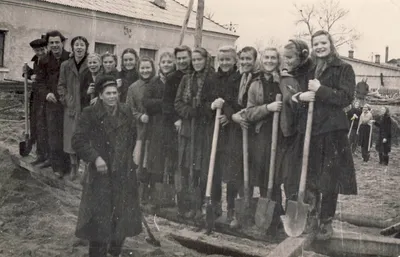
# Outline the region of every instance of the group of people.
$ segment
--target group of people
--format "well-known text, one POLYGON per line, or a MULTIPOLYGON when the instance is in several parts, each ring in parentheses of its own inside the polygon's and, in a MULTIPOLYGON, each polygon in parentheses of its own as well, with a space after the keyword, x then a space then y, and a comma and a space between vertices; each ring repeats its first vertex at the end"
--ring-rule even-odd
POLYGON ((237 53, 235 46, 222 46, 217 53, 218 70, 214 69, 211 56, 203 47, 192 49, 184 45, 176 47, 173 51, 159 54, 158 70, 152 58, 140 58, 134 49, 125 49, 121 56, 121 71, 117 71, 117 57, 111 53, 102 54, 88 53, 89 44, 85 37, 79 36, 71 40, 72 53, 65 51, 63 45, 65 39, 59 31, 52 31, 42 40, 36 40, 31 45, 36 53, 34 70, 28 74, 33 81, 33 109, 41 131, 38 135, 38 163, 49 159, 55 173, 60 177, 69 172, 75 178, 80 158, 88 164, 83 179, 83 189, 76 233, 78 237, 89 240, 89 256, 106 256, 107 251, 114 256, 119 256, 125 238, 142 232, 140 204, 151 203, 150 196, 155 184, 162 181, 166 176, 172 178, 176 190, 178 214, 185 219, 203 219, 202 206, 205 194, 215 117, 221 124, 217 147, 211 197, 216 215, 222 215, 222 181, 227 184, 227 218, 233 228, 240 227, 235 210, 235 198, 244 194, 243 151, 248 151, 250 196, 255 186, 259 187, 261 197, 266 197, 271 152, 273 113, 280 112, 273 193, 272 198, 280 206, 267 233, 273 235, 282 226, 279 217, 283 213, 281 187, 282 183, 287 200, 297 200, 309 103, 314 102, 313 118, 308 168, 306 200, 311 206, 307 230, 316 232, 318 238, 327 239, 333 234, 332 223, 339 194, 357 194, 357 185, 351 147, 347 135, 351 122, 344 111, 354 100, 355 76, 352 66, 340 59, 330 33, 318 30, 312 37, 310 50, 306 42, 297 39, 289 40, 281 51, 271 46, 259 53, 251 46, 244 47, 237 53), (193 196, 194 188, 200 189, 200 200, 193 196), (248 149, 243 149, 243 139, 248 139, 248 149), (221 115, 216 117, 216 109, 221 109, 221 115), (282 94, 282 101, 275 97, 282 94))
POLYGON ((380 116, 376 121, 374 119, 370 105, 366 104, 361 108, 359 101, 355 101, 351 108, 347 113, 349 119, 352 124, 349 130, 348 135, 353 153, 356 152, 357 147, 361 146, 361 155, 364 162, 368 162, 370 157, 370 150, 372 146, 373 130, 373 125, 377 127, 378 131, 376 139, 375 147, 379 157, 379 164, 388 165, 389 161, 389 153, 391 152, 392 130, 392 123, 390 115, 389 108, 383 105, 378 112, 377 116, 380 116))

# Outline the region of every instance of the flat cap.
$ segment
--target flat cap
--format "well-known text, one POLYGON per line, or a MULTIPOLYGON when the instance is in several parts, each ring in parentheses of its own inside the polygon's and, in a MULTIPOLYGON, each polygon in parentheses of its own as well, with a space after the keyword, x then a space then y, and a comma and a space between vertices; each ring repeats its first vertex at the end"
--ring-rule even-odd
POLYGON ((45 39, 36 39, 30 42, 30 46, 33 48, 37 48, 46 47, 47 43, 45 39))

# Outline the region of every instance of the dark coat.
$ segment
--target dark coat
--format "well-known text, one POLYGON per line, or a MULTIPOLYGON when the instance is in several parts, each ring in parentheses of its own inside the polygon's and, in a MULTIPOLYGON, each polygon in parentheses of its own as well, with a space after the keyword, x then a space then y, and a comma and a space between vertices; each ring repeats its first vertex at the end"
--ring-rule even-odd
POLYGON ((126 102, 127 94, 128 90, 130 86, 131 85, 139 79, 138 73, 137 73, 136 69, 130 70, 125 70, 123 67, 122 70, 119 72, 118 77, 119 78, 122 80, 122 85, 119 89, 120 97, 120 102, 124 103, 126 102))
POLYGON ((132 114, 126 105, 120 104, 115 116, 110 116, 100 100, 94 105, 84 109, 79 120, 77 128, 72 139, 72 145, 79 158, 89 163, 88 178, 84 183, 76 230, 76 237, 93 241, 104 242, 111 240, 118 240, 137 235, 142 232, 141 219, 141 213, 139 205, 137 181, 132 159, 133 149, 136 140, 135 123, 132 114), (108 171, 106 175, 98 173, 94 162, 99 156, 107 163, 108 171))
POLYGON ((355 116, 356 114, 358 118, 355 118, 354 121, 353 125, 352 130, 357 130, 359 122, 360 117, 362 113, 362 108, 351 108, 347 113, 347 117, 349 121, 350 125, 351 125, 352 120, 351 120, 355 113, 355 116))
MULTIPOLYGON (((351 65, 338 58, 336 58, 329 63, 328 63, 326 68, 318 79, 321 84, 321 86, 316 93, 316 98, 314 106, 312 135, 317 135, 329 132, 341 130, 348 130, 349 124, 346 114, 343 109, 351 104, 354 98, 355 84, 355 74, 351 65)), ((299 112, 299 132, 303 134, 306 128, 308 104, 301 104, 299 112)), ((308 80, 311 80, 315 78, 315 73, 316 65, 312 66, 308 74, 308 80)), ((308 81, 307 82, 301 90, 303 92, 307 91, 308 81)))
POLYGON ((158 76, 148 84, 146 87, 144 92, 143 101, 143 105, 146 110, 146 113, 149 115, 150 119, 148 126, 147 139, 149 140, 148 159, 148 171, 158 173, 162 173, 164 170, 165 158, 165 150, 163 149, 165 136, 164 135, 163 119, 162 108, 162 98, 164 93, 165 85, 158 76))
POLYGON ((223 127, 220 127, 215 168, 221 172, 222 172, 222 177, 224 182, 240 185, 243 180, 243 162, 242 139, 242 131, 240 125, 232 121, 232 115, 244 108, 238 104, 238 97, 241 77, 238 71, 237 73, 236 67, 231 71, 226 73, 221 71, 220 68, 213 78, 215 86, 213 99, 216 99, 220 97, 225 100, 222 110, 222 114, 226 115, 229 121, 229 123, 223 127))
POLYGON ((387 154, 387 153, 391 152, 391 137, 392 139, 391 131, 392 127, 391 129, 392 123, 391 118, 389 115, 385 115, 373 124, 380 128, 379 129, 378 137, 376 143, 376 149, 379 153, 383 153, 387 154), (387 139, 387 143, 383 143, 383 139, 387 139))

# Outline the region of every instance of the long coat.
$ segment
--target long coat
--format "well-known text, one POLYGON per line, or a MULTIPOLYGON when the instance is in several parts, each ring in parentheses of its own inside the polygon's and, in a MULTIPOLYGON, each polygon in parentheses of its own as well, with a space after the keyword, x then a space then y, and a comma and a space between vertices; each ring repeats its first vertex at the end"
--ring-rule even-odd
POLYGON ((89 73, 86 56, 78 72, 75 60, 73 57, 62 63, 60 69, 60 75, 58 84, 59 92, 62 92, 62 96, 64 107, 63 146, 64 152, 72 154, 74 153, 71 144, 72 136, 76 128, 78 119, 83 108, 89 105, 90 99, 87 94, 88 85, 83 83, 85 76, 89 73))
POLYGON ((379 153, 383 153, 387 154, 387 153, 391 152, 391 137, 392 139, 391 131, 392 127, 391 126, 392 123, 391 118, 389 115, 385 115, 373 124, 380 128, 379 129, 378 137, 376 143, 376 149, 379 153), (385 139, 388 141, 385 143, 383 143, 383 139, 385 139))
POLYGON ((93 241, 104 242, 111 240, 118 240, 137 235, 142 231, 136 173, 133 168, 132 154, 134 145, 136 139, 135 124, 132 114, 127 106, 123 104, 119 105, 115 116, 110 116, 100 100, 94 105, 84 109, 79 120, 78 125, 72 139, 72 145, 78 156, 89 164, 88 179, 84 182, 79 212, 76 233, 77 237, 93 241), (106 175, 97 172, 95 161, 99 156, 106 162, 108 170, 106 175))
POLYGON ((118 79, 119 77, 122 81, 122 86, 118 89, 120 94, 119 98, 121 103, 125 103, 126 102, 127 94, 129 87, 139 79, 138 73, 137 73, 136 69, 131 70, 127 70, 122 67, 121 71, 118 74, 118 79))
POLYGON ((162 98, 164 93, 165 85, 158 76, 146 87, 144 92, 143 101, 143 105, 146 110, 146 113, 149 115, 150 119, 148 126, 147 139, 149 140, 148 155, 148 168, 149 172, 156 173, 162 173, 164 170, 165 158, 165 151, 163 148, 165 138, 164 133, 163 121, 162 106, 162 98))

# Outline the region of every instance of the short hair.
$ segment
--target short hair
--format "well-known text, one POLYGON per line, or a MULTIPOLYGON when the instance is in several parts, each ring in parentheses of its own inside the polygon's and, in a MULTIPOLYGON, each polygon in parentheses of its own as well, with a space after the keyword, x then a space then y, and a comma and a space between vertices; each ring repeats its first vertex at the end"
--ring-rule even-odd
POLYGON ((85 43, 86 47, 86 54, 87 52, 89 47, 89 43, 87 39, 85 37, 81 36, 78 36, 74 37, 71 41, 71 49, 74 50, 74 45, 77 40, 81 40, 85 43))
POLYGON ((123 56, 128 53, 130 53, 134 55, 135 57, 136 63, 139 59, 139 56, 136 50, 132 48, 127 48, 122 52, 121 57, 121 68, 124 68, 123 56))
POLYGON ((117 67, 118 63, 118 59, 116 55, 108 52, 104 53, 101 57, 101 61, 103 64, 103 62, 106 57, 112 57, 114 60, 117 67))
POLYGON ((175 57, 178 54, 176 53, 182 52, 186 52, 184 51, 188 52, 188 53, 191 58, 191 52, 192 52, 191 48, 185 45, 180 45, 182 46, 175 47, 174 52, 175 57))
POLYGON ((237 55, 236 50, 234 46, 226 45, 227 46, 223 46, 218 49, 218 55, 222 53, 228 54, 228 53, 232 54, 233 57, 236 61, 237 59, 237 55))
POLYGON ((87 59, 91 58, 95 58, 99 60, 100 64, 101 62, 101 56, 97 53, 90 53, 87 58, 87 59))
POLYGON ((110 86, 114 85, 113 86, 117 87, 117 83, 114 76, 105 74, 98 74, 100 75, 96 76, 95 85, 95 90, 97 95, 99 95, 103 92, 106 87, 110 86))
POLYGON ((241 54, 245 52, 251 52, 255 60, 257 60, 257 58, 258 54, 256 49, 254 47, 250 46, 245 46, 247 47, 242 48, 240 52, 239 50, 238 56, 240 57, 241 54))
POLYGON ((56 36, 60 37, 61 41, 61 42, 65 42, 66 38, 57 30, 52 30, 54 31, 47 32, 46 35, 46 40, 47 44, 49 42, 49 38, 52 37, 58 37, 56 36))

